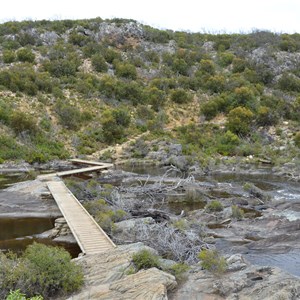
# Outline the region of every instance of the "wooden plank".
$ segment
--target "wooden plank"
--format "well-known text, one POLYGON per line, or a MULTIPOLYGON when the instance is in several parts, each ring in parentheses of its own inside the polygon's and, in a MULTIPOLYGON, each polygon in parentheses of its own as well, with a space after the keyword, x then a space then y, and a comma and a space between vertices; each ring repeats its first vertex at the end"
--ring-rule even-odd
POLYGON ((75 238, 83 253, 88 254, 92 254, 99 253, 107 251, 116 247, 114 244, 102 229, 89 214, 76 198, 65 185, 62 181, 54 181, 52 182, 48 182, 47 185, 55 200, 62 213, 66 220, 75 238))
POLYGON ((60 172, 56 173, 56 175, 61 177, 68 176, 81 173, 93 172, 107 169, 109 167, 105 166, 93 166, 91 167, 90 167, 78 169, 71 170, 65 171, 60 172))
POLYGON ((99 162, 95 161, 90 161, 78 159, 70 159, 68 160, 74 164, 92 165, 103 166, 105 166, 109 168, 112 168, 114 165, 110 163, 99 162))

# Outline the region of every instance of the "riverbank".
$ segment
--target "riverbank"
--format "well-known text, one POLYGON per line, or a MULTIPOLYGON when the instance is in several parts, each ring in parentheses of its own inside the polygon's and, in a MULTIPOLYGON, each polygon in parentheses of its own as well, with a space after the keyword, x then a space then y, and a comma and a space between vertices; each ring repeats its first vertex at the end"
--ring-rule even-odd
MULTIPOLYGON (((238 296, 254 299, 259 296, 256 291, 259 287, 265 294, 277 295, 280 291, 277 281, 283 282, 282 294, 289 295, 293 293, 293 289, 299 289, 299 278, 288 275, 283 271, 276 268, 275 260, 280 260, 278 267, 298 276, 299 264, 297 253, 300 249, 299 238, 300 217, 296 217, 300 210, 299 200, 300 190, 297 185, 273 176, 270 167, 243 176, 240 169, 230 174, 228 170, 219 170, 218 174, 183 176, 183 173, 172 170, 168 173, 166 169, 151 170, 155 176, 149 176, 150 168, 148 173, 140 174, 118 170, 112 170, 101 176, 87 180, 73 179, 69 181, 75 194, 79 192, 84 205, 91 205, 101 197, 106 200, 105 210, 116 207, 125 211, 124 220, 120 222, 113 222, 109 233, 116 243, 120 245, 130 242, 142 241, 156 250, 162 255, 164 251, 169 251, 168 245, 159 243, 169 233, 165 229, 172 230, 172 237, 182 238, 177 245, 178 252, 187 241, 195 246, 215 248, 230 261, 236 261, 236 265, 227 271, 222 278, 217 278, 201 268, 197 261, 191 262, 191 269, 187 274, 187 280, 174 291, 169 293, 170 299, 186 299, 187 295, 201 294, 219 299, 233 299, 238 296), (222 210, 208 210, 208 206, 217 200, 222 206, 222 210), (266 268, 255 266, 256 263, 270 265, 266 268), (234 215, 234 205, 242 215, 234 215), (269 290, 272 284, 275 291, 269 290)), ((1 192, 2 216, 20 217, 25 216, 60 216, 53 199, 49 198, 49 194, 43 182, 36 180, 18 183, 1 192)), ((86 277, 91 277, 89 264, 100 261, 98 256, 93 259, 87 257, 82 260, 86 266, 86 277)), ((75 299, 84 299, 84 293, 90 289, 97 290, 93 282, 88 283, 82 295, 75 299)), ((56 238, 52 229, 39 236, 56 238)), ((123 275, 119 279, 132 280, 126 274, 118 269, 123 275)), ((134 287, 130 285, 125 288, 129 291, 134 287)), ((115 285, 113 279, 108 285, 115 285)), ((119 295, 115 290, 113 295, 119 295)), ((62 228, 67 229, 61 222, 62 228)), ((94 217, 98 214, 94 211, 94 217)))

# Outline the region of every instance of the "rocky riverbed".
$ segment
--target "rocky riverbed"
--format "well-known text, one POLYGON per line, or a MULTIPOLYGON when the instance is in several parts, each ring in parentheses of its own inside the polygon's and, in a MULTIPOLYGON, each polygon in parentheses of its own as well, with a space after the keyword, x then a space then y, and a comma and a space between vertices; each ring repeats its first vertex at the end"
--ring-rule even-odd
MULTIPOLYGON (((243 177, 234 175, 209 177, 193 176, 182 177, 179 172, 158 172, 153 176, 124 172, 118 170, 88 181, 72 180, 73 191, 84 205, 100 196, 107 200, 108 204, 124 210, 126 214, 123 221, 113 223, 113 230, 108 232, 119 246, 114 252, 103 255, 79 258, 78 262, 83 265, 86 276, 86 284, 84 289, 72 299, 98 299, 125 299, 149 299, 223 299, 299 299, 300 295, 299 267, 300 239, 300 189, 297 184, 283 180, 270 174, 243 177), (126 271, 132 263, 132 255, 144 247, 150 247, 163 257, 174 260, 184 260, 192 266, 183 281, 177 283, 173 276, 161 270, 152 269, 129 275, 126 271), (227 272, 217 277, 201 267, 196 255, 201 248, 217 249, 227 260, 227 272), (208 209, 211 204, 217 201, 221 203, 222 209, 208 209), (172 255, 168 254, 175 246, 176 250, 172 255), (134 244, 141 241, 145 244, 134 244)), ((1 216, 51 216, 57 218, 61 215, 54 202, 49 196, 43 182, 34 180, 12 186, 1 192, 1 216)), ((42 236, 72 241, 67 227, 63 219, 57 219, 55 228, 42 234, 42 236)))

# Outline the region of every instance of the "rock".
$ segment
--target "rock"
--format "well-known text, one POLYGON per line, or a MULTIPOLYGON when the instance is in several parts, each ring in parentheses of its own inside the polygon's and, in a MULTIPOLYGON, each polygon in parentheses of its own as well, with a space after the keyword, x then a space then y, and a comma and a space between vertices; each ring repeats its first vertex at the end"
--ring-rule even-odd
POLYGON ((143 218, 138 218, 134 219, 126 220, 119 222, 115 223, 115 231, 119 233, 129 233, 133 231, 137 228, 139 224, 154 224, 155 222, 155 220, 151 217, 147 217, 143 218))
POLYGON ((102 22, 99 26, 98 31, 95 36, 96 40, 100 41, 104 38, 110 37, 115 39, 116 41, 121 43, 122 41, 124 44, 124 38, 131 38, 142 39, 144 35, 144 32, 141 25, 139 23, 133 22, 125 23, 120 25, 113 23, 102 22))
POLYGON ((143 270, 131 275, 126 275, 130 269, 132 257, 133 254, 143 249, 152 249, 140 243, 123 246, 120 246, 111 251, 95 255, 85 256, 77 260, 78 264, 82 265, 85 273, 85 287, 78 293, 69 298, 69 300, 104 299, 110 300, 125 299, 158 299, 160 300, 167 299, 167 291, 175 288, 177 284, 174 276, 154 268, 143 270))
POLYGON ((246 183, 246 188, 250 195, 259 199, 263 201, 264 202, 270 199, 269 195, 265 192, 259 188, 254 185, 255 184, 248 183, 247 185, 246 183))
POLYGON ((169 147, 169 153, 173 155, 181 155, 182 153, 182 145, 180 144, 171 144, 169 147))
POLYGON ((244 260, 242 256, 243 255, 237 254, 231 256, 226 260, 228 265, 227 270, 227 271, 231 272, 236 271, 243 269, 247 267, 247 265, 244 260))
MULTIPOLYGON (((300 295, 300 281, 295 277, 282 271, 277 268, 251 266, 246 264, 242 269, 228 273, 227 272, 218 277, 211 274, 206 271, 200 270, 196 268, 189 272, 188 280, 173 293, 171 299, 176 300, 212 299, 217 300, 225 299, 229 300, 246 300, 269 299, 299 299, 300 295), (285 296, 285 298, 277 298, 279 294, 285 296)), ((233 264, 241 262, 239 256, 232 256, 231 260, 233 264)))
POLYGON ((59 35, 55 32, 53 31, 49 32, 50 31, 43 33, 40 35, 40 38, 41 40, 44 45, 54 45, 59 37, 59 35))
POLYGON ((171 155, 167 160, 165 164, 166 165, 172 165, 183 171, 187 170, 188 168, 188 164, 187 160, 185 156, 171 155))

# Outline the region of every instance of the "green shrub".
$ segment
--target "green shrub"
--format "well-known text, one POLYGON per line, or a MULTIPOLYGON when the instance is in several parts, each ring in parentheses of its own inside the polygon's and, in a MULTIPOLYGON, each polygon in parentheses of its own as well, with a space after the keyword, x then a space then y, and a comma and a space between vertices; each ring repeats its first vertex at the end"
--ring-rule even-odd
POLYGON ((299 48, 299 43, 297 44, 295 40, 290 36, 286 34, 282 34, 284 35, 281 35, 281 40, 279 45, 279 49, 282 51, 293 52, 297 51, 299 48))
POLYGON ((18 134, 23 133, 21 132, 26 132, 30 134, 35 134, 38 130, 35 118, 30 115, 30 114, 19 111, 15 111, 12 115, 10 121, 10 125, 14 131, 18 134))
POLYGON ((297 132, 294 137, 294 142, 296 146, 300 148, 300 132, 297 132))
POLYGON ((212 119, 220 112, 224 111, 226 107, 226 100, 222 95, 217 97, 216 97, 202 104, 199 112, 205 116, 207 120, 211 120, 212 119))
POLYGON ((21 62, 26 62, 33 63, 35 59, 35 55, 34 54, 31 50, 32 49, 26 48, 21 48, 16 52, 17 56, 17 59, 21 62))
POLYGON ((213 92, 214 93, 220 93, 224 91, 225 89, 225 77, 222 75, 216 75, 208 77, 205 81, 204 87, 209 90, 213 92))
POLYGON ((10 50, 3 50, 2 57, 3 62, 6 63, 11 63, 15 61, 16 60, 16 56, 14 51, 10 50))
POLYGON ((23 255, 19 258, 15 256, 0 254, 0 295, 2 299, 7 295, 10 290, 21 290, 25 292, 26 296, 30 297, 39 294, 48 299, 51 297, 68 293, 79 289, 83 283, 83 275, 81 269, 71 261, 71 255, 63 249, 55 247, 50 247, 40 244, 35 243, 27 247, 27 248, 23 255))
POLYGON ((217 275, 219 275, 225 272, 227 267, 227 263, 224 257, 221 256, 217 251, 218 250, 202 250, 199 254, 198 256, 201 261, 201 266, 205 269, 217 275))
POLYGON ((221 202, 217 200, 212 200, 214 201, 209 202, 205 207, 206 210, 212 212, 218 212, 223 210, 223 206, 221 202))
POLYGON ((221 52, 223 53, 219 53, 218 58, 218 62, 221 67, 225 67, 231 64, 232 63, 234 58, 235 58, 234 54, 230 52, 221 52))
POLYGON ((91 58, 92 65, 97 72, 107 72, 108 68, 108 67, 104 58, 101 54, 94 54, 91 58))
POLYGON ((174 102, 178 104, 181 104, 190 102, 192 99, 192 95, 187 92, 183 89, 175 89, 177 90, 173 90, 170 95, 170 99, 174 102))
POLYGON ((146 102, 150 104, 154 110, 158 112, 164 105, 166 100, 166 96, 164 92, 160 90, 156 87, 151 87, 144 90, 144 95, 146 102))
POLYGON ((244 71, 247 66, 247 64, 246 60, 239 58, 234 58, 232 62, 233 67, 232 70, 233 73, 242 73, 244 71))
POLYGON ((108 48, 104 50, 103 55, 106 61, 111 64, 115 60, 121 60, 121 54, 116 51, 112 49, 108 48))
POLYGON ((156 53, 158 52, 152 51, 145 51, 144 54, 146 59, 151 62, 155 63, 159 63, 160 62, 160 58, 158 54, 156 53))
POLYGON ((148 250, 145 249, 138 252, 133 255, 132 260, 137 270, 153 268, 154 267, 158 268, 160 267, 159 262, 159 257, 148 250))
POLYGON ((258 109, 256 119, 257 124, 263 126, 276 125, 278 121, 279 118, 277 113, 271 110, 271 108, 264 106, 260 106, 258 109))
MULTIPOLYGON (((56 59, 48 60, 43 63, 44 69, 49 72, 52 76, 60 78, 61 77, 75 76, 79 66, 80 66, 80 59, 76 56, 71 53, 65 57, 61 58, 60 57, 56 59)), ((64 53, 60 55, 64 56, 64 53)))
POLYGON ((221 135, 220 139, 218 136, 216 139, 218 141, 218 145, 217 143, 216 148, 217 152, 223 155, 232 155, 236 154, 234 152, 235 148, 239 145, 240 141, 239 137, 235 134, 228 130, 225 134, 221 135))
POLYGON ((80 47, 82 47, 90 42, 91 38, 83 34, 81 34, 75 31, 73 31, 69 36, 69 40, 68 40, 70 44, 76 45, 80 47))
POLYGON ((24 159, 27 153, 27 148, 26 150, 24 146, 17 144, 17 143, 14 138, 2 135, 0 135, 0 161, 12 160, 23 159, 24 159))
POLYGON ((204 59, 200 61, 200 66, 199 71, 205 74, 205 73, 207 74, 214 75, 215 71, 215 66, 213 62, 213 61, 205 59, 204 59))
POLYGON ((59 119, 62 125, 71 130, 76 130, 80 128, 82 123, 82 116, 80 110, 76 107, 66 102, 59 101, 55 106, 55 110, 59 117, 59 119))
POLYGON ((134 81, 127 82, 119 81, 116 87, 115 95, 118 100, 122 100, 126 99, 131 101, 133 105, 136 105, 144 102, 144 97, 142 87, 138 82, 134 81))
POLYGON ((137 72, 135 66, 129 63, 127 63, 117 62, 115 67, 116 69, 116 74, 118 77, 122 77, 134 80, 137 78, 137 72))
POLYGON ((175 276, 176 280, 178 281, 182 281, 187 278, 186 274, 189 270, 191 268, 187 265, 183 263, 176 263, 169 268, 164 271, 166 271, 170 273, 175 276))
POLYGON ((243 86, 242 87, 238 87, 234 89, 234 91, 232 95, 232 101, 231 106, 234 107, 242 106, 250 109, 255 110, 257 103, 256 98, 254 92, 251 88, 243 86))
POLYGON ((36 296, 28 298, 26 298, 26 295, 22 293, 21 292, 19 289, 15 291, 10 291, 9 295, 7 296, 6 300, 43 300, 43 297, 41 296, 36 296))
POLYGON ((236 108, 235 108, 229 112, 226 127, 232 132, 238 134, 245 135, 249 133, 251 128, 251 123, 253 119, 254 115, 251 110, 248 109, 244 107, 238 107, 236 108))
POLYGON ((181 58, 175 58, 172 64, 172 68, 175 73, 183 75, 187 75, 189 67, 185 60, 181 58))
POLYGON ((231 207, 232 213, 232 218, 239 220, 243 219, 244 217, 244 211, 236 205, 232 205, 231 207))
POLYGON ((101 120, 102 127, 104 140, 108 143, 118 142, 119 141, 125 136, 125 128, 129 127, 130 121, 130 116, 127 110, 121 109, 117 109, 113 110, 108 110, 104 111, 101 120))
POLYGON ((291 92, 300 92, 300 79, 294 75, 284 73, 280 78, 278 82, 278 85, 281 90, 291 92))
POLYGON ((36 84, 36 74, 31 65, 26 64, 22 64, 18 65, 6 70, 0 71, 0 85, 1 85, 14 92, 19 92, 17 91, 23 92, 31 96, 36 95, 38 88, 36 84))

